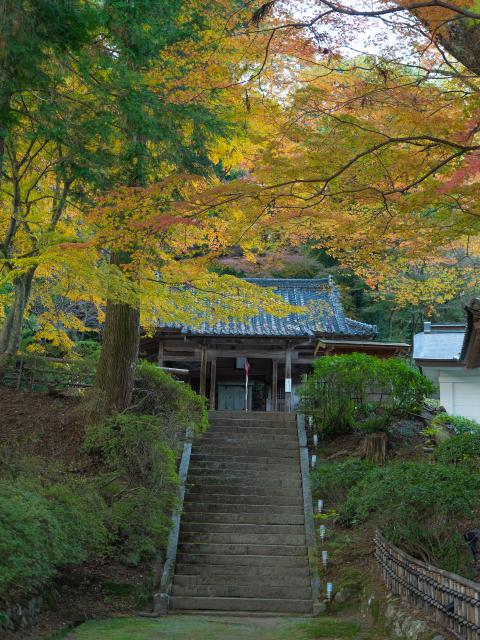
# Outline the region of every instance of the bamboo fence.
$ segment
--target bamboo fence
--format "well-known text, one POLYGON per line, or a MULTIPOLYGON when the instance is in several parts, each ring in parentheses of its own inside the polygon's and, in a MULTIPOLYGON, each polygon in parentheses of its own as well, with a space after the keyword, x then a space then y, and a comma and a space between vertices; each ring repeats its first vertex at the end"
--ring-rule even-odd
POLYGON ((478 640, 480 636, 480 583, 474 582, 463 577, 443 570, 414 558, 390 543, 377 531, 374 538, 375 546, 375 557, 380 566, 384 581, 390 591, 407 599, 417 607, 425 609, 434 616, 436 622, 453 633, 460 640, 478 640))

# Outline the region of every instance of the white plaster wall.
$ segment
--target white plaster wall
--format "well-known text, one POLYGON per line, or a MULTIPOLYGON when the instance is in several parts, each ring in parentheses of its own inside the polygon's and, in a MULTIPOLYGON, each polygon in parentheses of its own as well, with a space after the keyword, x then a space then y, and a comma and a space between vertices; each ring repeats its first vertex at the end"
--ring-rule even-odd
POLYGON ((480 422, 480 374, 478 370, 466 370, 460 367, 458 370, 448 369, 440 369, 438 379, 440 390, 440 401, 449 414, 462 416, 476 420, 480 422))

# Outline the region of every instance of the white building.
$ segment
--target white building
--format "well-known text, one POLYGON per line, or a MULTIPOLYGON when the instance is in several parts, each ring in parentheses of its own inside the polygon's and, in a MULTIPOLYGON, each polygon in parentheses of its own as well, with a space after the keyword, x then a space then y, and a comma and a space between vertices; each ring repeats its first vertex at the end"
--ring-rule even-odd
POLYGON ((424 323, 424 331, 414 336, 413 358, 424 374, 439 386, 440 401, 448 413, 473 419, 480 421, 480 299, 475 299, 466 308, 467 320, 466 324, 440 324, 424 323))

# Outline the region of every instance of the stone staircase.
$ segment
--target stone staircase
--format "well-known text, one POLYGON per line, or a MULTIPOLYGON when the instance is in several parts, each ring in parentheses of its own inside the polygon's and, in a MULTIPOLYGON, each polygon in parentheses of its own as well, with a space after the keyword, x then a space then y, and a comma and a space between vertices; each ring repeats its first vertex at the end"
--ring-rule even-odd
POLYGON ((276 413, 210 412, 210 429, 198 444, 194 445, 190 463, 184 513, 182 521, 170 607, 177 610, 199 610, 241 612, 312 613, 312 594, 306 542, 299 446, 294 414, 276 413))

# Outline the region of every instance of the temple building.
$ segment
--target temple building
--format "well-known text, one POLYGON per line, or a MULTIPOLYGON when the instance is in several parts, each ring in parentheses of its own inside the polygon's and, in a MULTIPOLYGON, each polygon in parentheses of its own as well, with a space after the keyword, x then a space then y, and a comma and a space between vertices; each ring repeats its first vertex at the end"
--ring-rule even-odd
POLYGON ((141 340, 141 357, 158 362, 159 366, 175 369, 198 393, 207 396, 211 410, 293 411, 298 401, 296 390, 315 359, 324 355, 360 352, 386 357, 409 353, 409 344, 376 341, 377 333, 376 327, 346 317, 340 299, 339 291, 331 278, 317 279, 287 279, 247 278, 248 282, 270 288, 291 304, 306 309, 300 313, 292 313, 285 317, 277 317, 262 311, 248 321, 232 321, 212 324, 204 322, 199 329, 188 326, 168 327, 160 323, 154 336, 141 340))

